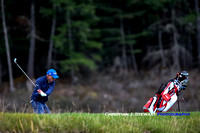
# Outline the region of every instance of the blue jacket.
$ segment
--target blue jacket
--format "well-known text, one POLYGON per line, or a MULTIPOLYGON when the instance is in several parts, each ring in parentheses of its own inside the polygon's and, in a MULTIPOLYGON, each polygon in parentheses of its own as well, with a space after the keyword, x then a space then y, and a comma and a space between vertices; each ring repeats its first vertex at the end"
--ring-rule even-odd
POLYGON ((51 82, 53 83, 48 83, 47 76, 41 76, 43 77, 39 77, 36 81, 36 87, 35 87, 31 97, 31 100, 39 102, 44 104, 44 103, 48 101, 48 97, 52 92, 53 90, 55 85, 55 81, 51 82), (46 96, 42 97, 38 92, 37 90, 40 89, 45 93, 48 95, 46 96))

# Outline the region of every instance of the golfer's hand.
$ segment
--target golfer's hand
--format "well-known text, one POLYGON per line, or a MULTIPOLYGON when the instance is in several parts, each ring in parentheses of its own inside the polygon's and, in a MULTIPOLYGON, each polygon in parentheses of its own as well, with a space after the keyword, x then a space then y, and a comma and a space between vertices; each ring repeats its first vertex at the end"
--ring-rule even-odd
POLYGON ((39 89, 37 90, 39 94, 43 91, 39 89))
POLYGON ((45 93, 41 90, 39 89, 37 90, 39 94, 43 97, 43 96, 47 96, 46 93, 45 93))

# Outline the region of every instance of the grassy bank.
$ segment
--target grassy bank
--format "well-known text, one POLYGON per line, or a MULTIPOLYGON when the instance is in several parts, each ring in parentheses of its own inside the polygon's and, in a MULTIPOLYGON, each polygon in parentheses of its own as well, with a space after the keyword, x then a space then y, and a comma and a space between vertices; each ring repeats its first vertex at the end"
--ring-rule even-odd
POLYGON ((123 133, 141 132, 141 133, 145 132, 164 133, 173 133, 196 132, 200 132, 200 112, 191 112, 189 116, 136 116, 135 114, 131 115, 120 115, 100 114, 78 113, 73 113, 51 114, 43 114, 43 115, 23 113, 0 113, 0 132, 47 132, 51 133, 52 132, 58 133, 67 132, 80 133, 78 132, 85 133, 103 133, 107 132, 116 133, 118 132, 123 133))

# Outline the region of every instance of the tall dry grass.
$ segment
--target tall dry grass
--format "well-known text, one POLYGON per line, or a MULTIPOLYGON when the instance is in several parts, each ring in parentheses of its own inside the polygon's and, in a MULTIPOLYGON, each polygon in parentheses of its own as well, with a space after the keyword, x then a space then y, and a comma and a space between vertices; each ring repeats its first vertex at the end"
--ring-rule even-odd
MULTIPOLYGON (((120 76, 116 74, 98 75, 86 80, 85 79, 73 86, 69 84, 63 79, 57 80, 55 88, 53 92, 50 96, 47 104, 51 111, 52 112, 62 113, 67 112, 90 112, 94 113, 111 112, 142 112, 143 105, 147 102, 150 97, 154 96, 156 92, 159 88, 162 82, 165 83, 170 79, 174 77, 174 73, 167 73, 159 74, 159 72, 151 73, 153 72, 143 72, 140 76, 136 76, 133 74, 129 74, 124 76, 120 76)), ((0 111, 5 112, 32 112, 32 109, 30 105, 31 92, 29 92, 24 88, 19 87, 16 92, 12 93, 0 93, 0 111)), ((196 71, 198 70, 189 71, 189 84, 186 90, 182 92, 189 109, 189 111, 199 111, 200 107, 200 96, 199 98, 200 90, 200 74, 196 71)), ((187 111, 183 101, 180 98, 180 105, 181 111, 187 111)), ((178 106, 176 102, 171 111, 178 111, 178 106)), ((17 87, 17 83, 15 82, 15 83, 17 87)))

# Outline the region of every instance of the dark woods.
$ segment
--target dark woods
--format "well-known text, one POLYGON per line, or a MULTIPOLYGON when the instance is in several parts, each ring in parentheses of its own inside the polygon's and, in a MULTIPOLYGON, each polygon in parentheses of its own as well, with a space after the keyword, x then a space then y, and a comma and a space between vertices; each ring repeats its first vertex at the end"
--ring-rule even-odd
MULTIPOLYGON (((200 27, 199 4, 198 0, 146 0, 142 1, 138 0, 108 0, 51 0, 47 1, 41 0, 23 0, 19 1, 15 0, 1 0, 1 30, 0 35, 0 78, 1 92, 6 91, 12 92, 17 89, 26 88, 31 92, 32 88, 27 86, 26 78, 13 62, 14 58, 17 58, 20 65, 27 73, 31 79, 44 75, 49 68, 53 68, 57 70, 61 78, 59 79, 57 88, 62 89, 66 88, 66 98, 71 96, 71 100, 79 99, 86 102, 97 101, 94 103, 100 103, 99 99, 104 99, 101 103, 105 105, 113 104, 113 106, 121 106, 132 105, 136 104, 142 106, 145 102, 157 89, 161 83, 173 78, 177 72, 184 69, 191 73, 191 81, 193 89, 198 88, 198 84, 194 84, 199 79, 198 68, 200 68, 200 27), (113 100, 117 101, 117 97, 131 97, 131 100, 127 101, 120 100, 118 105, 113 100), (68 85, 77 85, 88 86, 84 89, 79 86, 73 90, 68 85), (68 83, 67 86, 62 86, 62 83, 68 83), (143 101, 138 100, 143 96, 143 101), (85 95, 80 98, 80 94, 85 95), (151 93, 150 89, 154 89, 151 93), (146 94, 140 94, 141 92, 146 94)), ((188 94, 188 97, 195 96, 195 89, 188 94)), ((197 107, 199 103, 194 103, 193 109, 197 107)), ((81 105, 88 107, 84 103, 81 105)))

